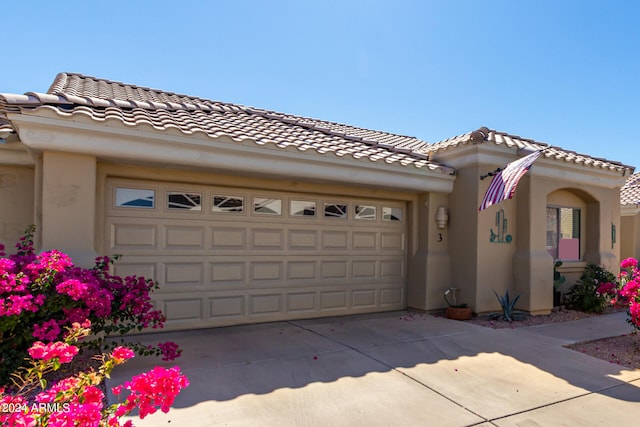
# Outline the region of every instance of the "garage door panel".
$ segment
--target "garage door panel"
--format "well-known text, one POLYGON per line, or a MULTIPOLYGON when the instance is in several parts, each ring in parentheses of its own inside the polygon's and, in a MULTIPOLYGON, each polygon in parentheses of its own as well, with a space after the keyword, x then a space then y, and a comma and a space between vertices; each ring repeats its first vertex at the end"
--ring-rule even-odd
POLYGON ((329 311, 342 310, 348 310, 348 292, 345 290, 335 290, 333 291, 324 291, 320 292, 320 311, 325 312, 329 311))
POLYGON ((165 248, 172 249, 174 248, 180 250, 188 248, 201 250, 204 249, 204 244, 205 228, 201 226, 185 226, 167 225, 165 235, 165 248))
POLYGON ((308 292, 294 292, 286 294, 286 306, 287 312, 296 313, 306 312, 309 313, 318 312, 317 302, 318 298, 317 296, 317 292, 313 291, 308 292))
POLYGON ((249 316, 253 317, 258 316, 281 314, 283 306, 282 304, 283 300, 282 294, 276 293, 269 294, 255 294, 249 296, 249 307, 250 309, 249 316))
POLYGON ((403 278, 405 275, 405 263, 403 259, 395 259, 393 260, 383 260, 380 262, 381 270, 380 276, 387 279, 392 278, 403 278))
POLYGON ((378 266, 379 262, 375 260, 370 260, 357 260, 352 262, 352 278, 357 279, 371 279, 376 277, 378 273, 378 266))
POLYGON ((247 250, 247 240, 246 236, 247 232, 247 228, 235 227, 229 227, 218 226, 214 227, 211 227, 211 249, 216 250, 247 250))
POLYGON ((374 231, 370 232, 353 232, 353 249, 357 249, 374 250, 378 249, 377 243, 378 241, 378 233, 374 231))
POLYGON ((321 261, 321 274, 320 279, 346 279, 348 276, 348 265, 347 261, 321 261))
POLYGON ((349 232, 345 230, 341 231, 333 230, 328 231, 322 231, 322 249, 332 249, 330 250, 340 249, 347 250, 349 247, 349 243, 348 235, 349 237, 349 232))
POLYGON ((250 281, 254 283, 259 287, 270 285, 272 283, 264 283, 266 282, 283 281, 283 261, 278 262, 274 261, 253 261, 248 264, 250 264, 250 281))
POLYGON ((388 306, 389 307, 395 307, 399 304, 404 300, 403 296, 404 288, 399 288, 393 287, 395 288, 386 288, 380 290, 380 306, 384 307, 388 306))
POLYGON ((283 251, 284 247, 284 232, 280 229, 270 229, 263 228, 259 229, 253 229, 251 232, 251 240, 252 248, 257 249, 266 249, 283 251))
POLYGON ((306 261, 302 260, 300 261, 287 261, 287 281, 305 280, 306 279, 313 280, 317 279, 317 261, 306 261))
POLYGON ((364 289, 360 290, 356 290, 352 291, 352 308, 372 308, 378 306, 377 297, 377 293, 376 289, 364 289))
POLYGON ((381 235, 381 249, 384 251, 404 251, 404 233, 392 232, 382 232, 381 235))
POLYGON ((319 250, 318 237, 318 232, 315 230, 298 229, 288 230, 288 237, 289 241, 288 245, 289 249, 296 250, 319 250))
POLYGON ((204 264, 199 262, 197 263, 164 263, 165 273, 164 278, 166 284, 195 284, 197 285, 203 283, 204 275, 204 264))
POLYGON ((246 304, 246 297, 243 295, 229 296, 211 297, 207 299, 209 303, 209 313, 208 320, 214 322, 220 319, 234 320, 234 319, 239 321, 246 317, 246 312, 245 308, 246 304))
POLYGON ((199 296, 192 298, 167 298, 163 299, 163 311, 167 317, 167 326, 171 326, 171 324, 186 322, 201 321, 203 317, 202 314, 202 300, 199 296))
POLYGON ((210 262, 211 275, 210 277, 211 283, 217 287, 227 284, 237 287, 239 285, 246 283, 246 262, 226 261, 222 261, 218 262, 210 262))
POLYGON ((121 249, 125 250, 146 249, 157 249, 158 236, 158 226, 151 224, 119 223, 111 224, 110 240, 111 242, 110 249, 115 250, 121 249))

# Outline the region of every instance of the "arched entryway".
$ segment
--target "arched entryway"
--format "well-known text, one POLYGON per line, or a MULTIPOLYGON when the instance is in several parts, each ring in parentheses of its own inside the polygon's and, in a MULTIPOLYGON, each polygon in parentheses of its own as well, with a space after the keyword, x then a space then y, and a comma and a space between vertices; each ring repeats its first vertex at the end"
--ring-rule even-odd
POLYGON ((600 204, 597 199, 584 190, 573 188, 562 188, 550 192, 546 198, 546 251, 553 259, 555 264, 558 260, 563 264, 557 269, 567 280, 556 290, 565 293, 578 280, 588 262, 597 264, 601 263, 599 247, 601 235, 600 224, 600 204))

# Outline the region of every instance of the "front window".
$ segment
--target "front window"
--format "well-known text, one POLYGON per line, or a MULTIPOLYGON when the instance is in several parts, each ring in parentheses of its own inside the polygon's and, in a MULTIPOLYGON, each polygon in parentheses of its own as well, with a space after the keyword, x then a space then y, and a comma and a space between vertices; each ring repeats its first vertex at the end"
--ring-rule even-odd
POLYGON ((547 207, 547 213, 546 244, 548 253, 557 260, 580 260, 580 250, 581 214, 580 209, 565 207, 547 207))

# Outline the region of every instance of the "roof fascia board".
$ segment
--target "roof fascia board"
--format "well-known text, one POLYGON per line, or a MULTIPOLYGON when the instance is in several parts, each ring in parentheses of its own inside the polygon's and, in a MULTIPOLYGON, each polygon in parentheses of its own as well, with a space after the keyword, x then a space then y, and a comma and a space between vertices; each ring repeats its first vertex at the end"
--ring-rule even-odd
POLYGON ((452 191, 455 177, 438 170, 433 172, 427 168, 404 167, 385 163, 383 159, 377 162, 340 157, 332 154, 317 154, 302 152, 295 148, 285 149, 275 146, 259 145, 252 141, 237 142, 225 137, 218 138, 223 143, 213 144, 214 138, 184 135, 178 131, 161 132, 149 127, 128 128, 115 121, 107 123, 86 123, 32 115, 21 114, 10 117, 24 144, 34 150, 60 151, 91 155, 106 159, 140 162, 147 164, 170 164, 208 169, 220 169, 237 173, 263 174, 271 177, 308 179, 313 181, 345 183, 424 192, 434 191, 448 193, 452 191))

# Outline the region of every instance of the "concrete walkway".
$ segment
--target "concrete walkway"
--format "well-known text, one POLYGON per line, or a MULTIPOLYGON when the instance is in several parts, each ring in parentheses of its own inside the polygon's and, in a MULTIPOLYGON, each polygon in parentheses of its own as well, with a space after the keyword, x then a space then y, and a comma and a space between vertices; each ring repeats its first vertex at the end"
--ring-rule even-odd
POLYGON ((138 426, 367 426, 577 426, 636 425, 640 416, 640 370, 632 370, 564 348, 569 343, 625 334, 631 331, 623 312, 559 324, 496 330, 428 315, 393 312, 370 315, 304 320, 150 335, 135 337, 146 343, 174 340, 185 350, 183 356, 171 364, 158 359, 137 357, 116 370, 108 386, 119 384, 156 365, 171 366, 178 364, 192 384, 179 395, 169 414, 158 413, 133 422, 138 426))

